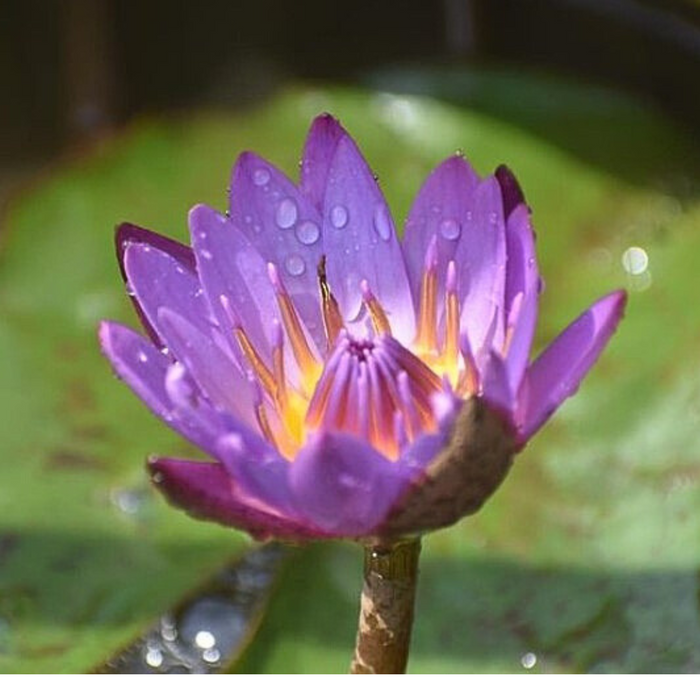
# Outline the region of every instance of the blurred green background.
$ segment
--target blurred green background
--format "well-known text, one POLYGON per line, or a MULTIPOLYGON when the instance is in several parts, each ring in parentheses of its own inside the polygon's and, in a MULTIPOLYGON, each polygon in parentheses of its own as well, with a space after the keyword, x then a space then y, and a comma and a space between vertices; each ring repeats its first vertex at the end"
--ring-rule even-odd
POLYGON ((136 671, 141 672, 345 672, 354 642, 362 558, 358 546, 328 543, 289 551, 259 550, 246 537, 171 511, 151 489, 142 466, 147 453, 195 454, 157 422, 112 375, 97 349, 94 325, 104 316, 135 324, 113 257, 113 225, 126 219, 186 240, 186 210, 200 200, 224 209, 230 167, 240 150, 254 149, 293 176, 310 119, 331 110, 355 136, 380 179, 397 221, 401 223, 421 182, 438 161, 460 148, 483 175, 504 161, 517 173, 534 212, 540 261, 546 281, 537 340, 540 348, 591 301, 615 286, 631 291, 627 318, 591 377, 518 459, 510 477, 481 513, 425 540, 410 672, 699 672, 700 666, 700 212, 698 69, 700 65, 698 6, 692 2, 589 1, 355 3, 343 13, 330 3, 121 3, 76 1, 50 4, 29 24, 31 2, 2 5, 0 78, 5 92, 0 134, 0 575, 0 672, 136 671))

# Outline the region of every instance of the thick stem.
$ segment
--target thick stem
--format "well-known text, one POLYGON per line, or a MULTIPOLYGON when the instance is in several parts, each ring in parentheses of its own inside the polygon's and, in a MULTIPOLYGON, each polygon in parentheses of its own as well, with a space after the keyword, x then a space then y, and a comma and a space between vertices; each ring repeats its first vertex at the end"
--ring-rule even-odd
POLYGON ((418 570, 418 562, 421 546, 419 538, 365 547, 364 581, 355 652, 350 671, 354 674, 381 674, 404 673, 407 665, 413 618, 418 570))

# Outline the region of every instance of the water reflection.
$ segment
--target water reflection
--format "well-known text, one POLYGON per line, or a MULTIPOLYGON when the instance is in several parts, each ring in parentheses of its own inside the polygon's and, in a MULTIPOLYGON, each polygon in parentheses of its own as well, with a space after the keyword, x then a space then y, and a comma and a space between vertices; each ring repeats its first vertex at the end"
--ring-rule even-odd
POLYGON ((175 673, 192 674, 216 672, 228 666, 242 650, 249 631, 256 623, 263 611, 272 583, 288 551, 281 545, 273 543, 256 549, 231 566, 225 568, 194 596, 181 604, 176 610, 161 617, 158 623, 142 637, 106 663, 96 672, 127 674, 175 673))

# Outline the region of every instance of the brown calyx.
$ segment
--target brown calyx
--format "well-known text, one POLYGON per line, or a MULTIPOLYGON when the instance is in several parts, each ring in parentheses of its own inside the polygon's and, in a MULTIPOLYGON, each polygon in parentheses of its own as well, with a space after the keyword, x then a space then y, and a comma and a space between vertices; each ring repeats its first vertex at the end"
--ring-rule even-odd
POLYGON ((472 397, 464 405, 456 420, 449 443, 427 468, 420 480, 414 483, 400 500, 380 530, 380 537, 396 537, 406 533, 418 533, 449 526, 465 516, 476 512, 495 491, 508 473, 516 449, 513 432, 501 416, 478 397, 472 397))

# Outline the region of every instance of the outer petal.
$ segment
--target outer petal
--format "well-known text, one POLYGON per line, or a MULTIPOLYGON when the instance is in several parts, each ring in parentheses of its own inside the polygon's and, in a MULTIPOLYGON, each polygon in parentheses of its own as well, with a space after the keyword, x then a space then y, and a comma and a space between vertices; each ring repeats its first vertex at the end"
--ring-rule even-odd
POLYGON ((626 303, 625 291, 616 291, 602 298, 595 303, 560 334, 542 353, 529 368, 526 379, 523 399, 524 413, 520 433, 523 444, 533 435, 565 399, 575 393, 580 382, 595 362, 615 330, 623 315, 626 303))
POLYGON ((172 504, 187 511, 190 515, 244 530, 259 539, 275 536, 284 539, 306 539, 324 536, 320 532, 280 515, 249 498, 237 485, 222 465, 214 463, 201 463, 165 458, 152 458, 148 463, 154 482, 172 504))
POLYGON ((427 178, 416 198, 406 221, 402 246, 415 304, 418 309, 426 252, 433 237, 437 239, 438 267, 438 319, 444 304, 445 273, 448 262, 455 257, 457 247, 472 207, 473 193, 479 182, 479 178, 466 160, 459 156, 454 156, 442 162, 427 178))
POLYGON ((482 378, 482 390, 483 398, 490 407, 500 412, 512 425, 515 421, 514 416, 516 409, 517 396, 515 387, 513 387, 506 362, 497 351, 492 350, 489 354, 482 378))
POLYGON ((196 273, 165 252, 146 243, 128 242, 124 251, 124 267, 129 284, 150 325, 167 344, 167 340, 159 323, 158 310, 166 306, 186 318, 201 331, 209 335, 212 329, 211 313, 196 273))
POLYGON ((527 206, 521 203, 512 212, 508 218, 506 226, 507 258, 507 274, 505 294, 505 316, 508 333, 511 335, 507 354, 507 364, 512 390, 517 393, 528 363, 536 325, 540 282, 535 254, 534 235, 527 206))
POLYGON ((513 210, 519 205, 525 203, 525 198, 521 188, 517 180, 508 167, 504 165, 500 165, 495 171, 495 175, 500 185, 503 197, 504 213, 507 219, 513 210))
POLYGON ((215 454, 217 439, 224 426, 220 418, 206 403, 202 396, 197 410, 185 411, 174 405, 166 389, 166 374, 171 363, 153 344, 132 330, 114 322, 102 321, 99 330, 99 338, 102 350, 111 363, 118 377, 128 384, 133 391, 148 407, 154 414, 189 440, 211 454, 215 454))
POLYGON ((268 447, 262 449, 238 433, 230 433, 220 439, 218 445, 218 453, 224 465, 232 477, 247 494, 288 517, 299 519, 289 485, 290 463, 268 447))
POLYGON ((290 486, 299 511, 320 528, 335 536, 355 537, 370 533, 381 523, 414 472, 399 469, 365 442, 346 434, 320 432, 311 438, 298 454, 290 468, 290 486))
POLYGON ((230 218, 235 227, 244 233, 266 262, 275 262, 283 278, 285 285, 309 331, 319 347, 325 347, 325 337, 320 309, 317 275, 317 267, 323 253, 320 214, 316 208, 283 173, 266 161, 253 153, 244 153, 239 158, 233 171, 230 201, 230 218))
POLYGON ((216 407, 244 421, 250 426, 257 425, 252 411, 253 397, 249 382, 229 356, 222 351, 210 337, 201 332, 191 322, 164 306, 158 314, 158 322, 168 340, 168 345, 176 357, 183 363, 202 391, 216 407))
POLYGON ((325 195, 323 232, 327 261, 328 280, 347 322, 358 318, 362 308, 361 282, 365 278, 387 313, 394 336, 405 343, 411 342, 415 334, 415 318, 410 288, 402 253, 388 208, 368 166, 354 142, 346 135, 339 140, 332 163, 325 195))
POLYGON ((304 148, 302 160, 300 189, 314 205, 322 213, 328 176, 332 160, 339 141, 346 133, 338 121, 328 113, 316 118, 311 125, 304 148))
MULTIPOLYGON (((257 351, 266 362, 271 363, 271 348, 272 320, 280 316, 274 290, 269 280, 267 263, 243 234, 224 217, 209 207, 198 205, 190 211, 190 224, 201 280, 213 311, 221 329, 231 329, 232 321, 222 303, 222 296, 227 298, 232 308, 238 316, 250 340, 257 351)), ((298 377, 297 366, 289 343, 285 343, 285 369, 290 380, 295 381, 298 377)), ((233 353, 240 353, 235 339, 230 335, 233 353)), ((313 340, 305 328, 306 336, 315 351, 313 340)))
POLYGON ((502 346, 505 332, 503 314, 505 289, 506 259, 505 229, 501 191, 495 176, 483 181, 474 191, 471 215, 465 223, 456 254, 457 269, 460 277, 459 288, 462 299, 461 329, 467 332, 471 346, 475 353, 479 352, 487 335, 495 312, 498 316, 493 341, 497 348, 502 346))
MULTIPOLYGON (((127 277, 124 260, 124 254, 129 243, 140 243, 147 244, 166 253, 176 260, 193 274, 196 268, 193 251, 187 246, 177 241, 172 240, 154 232, 129 223, 122 223, 116 228, 115 239, 116 254, 122 276, 126 283, 127 277)), ((155 330, 150 324, 136 297, 131 296, 132 302, 139 317, 145 329, 151 338, 156 344, 161 343, 155 330)))

